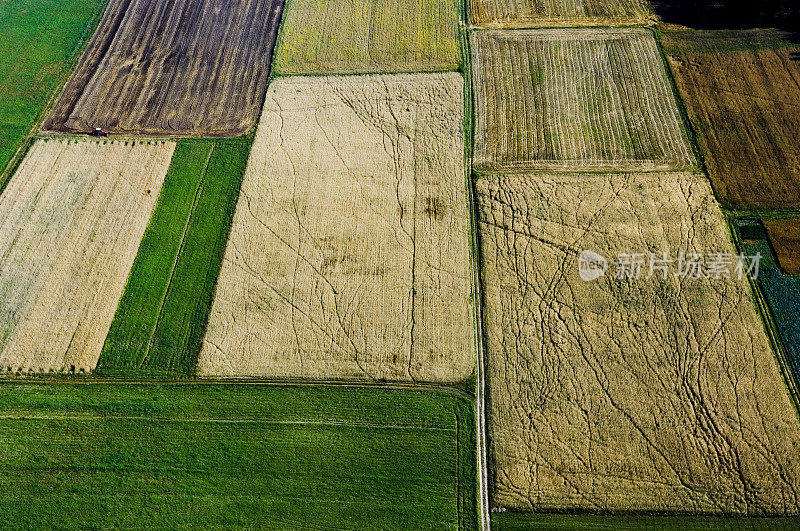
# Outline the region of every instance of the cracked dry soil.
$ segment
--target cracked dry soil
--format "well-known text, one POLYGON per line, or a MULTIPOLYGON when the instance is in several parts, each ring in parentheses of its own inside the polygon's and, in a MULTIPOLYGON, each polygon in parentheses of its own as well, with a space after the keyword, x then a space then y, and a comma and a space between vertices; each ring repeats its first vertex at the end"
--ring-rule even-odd
POLYGON ((269 89, 263 114, 243 182, 199 362, 199 374, 208 375, 442 382, 459 382, 473 373, 474 361, 469 272, 469 223, 463 155, 463 80, 459 74, 390 75, 275 79, 269 89))
POLYGON ((517 175, 485 176, 477 182, 485 305, 484 321, 488 351, 490 460, 493 464, 493 505, 525 509, 570 509, 702 512, 752 515, 797 513, 800 481, 800 424, 746 280, 661 278, 617 280, 613 273, 587 284, 578 277, 577 254, 587 248, 612 259, 621 253, 735 252, 724 219, 705 178, 688 174, 535 176, 517 175))

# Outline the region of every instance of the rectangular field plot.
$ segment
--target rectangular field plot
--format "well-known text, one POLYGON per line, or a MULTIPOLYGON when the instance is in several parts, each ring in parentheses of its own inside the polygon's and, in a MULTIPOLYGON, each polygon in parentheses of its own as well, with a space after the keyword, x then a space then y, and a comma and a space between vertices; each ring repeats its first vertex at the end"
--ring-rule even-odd
POLYGON ((68 526, 85 529, 99 526, 118 529, 256 528, 263 529, 476 529, 475 465, 473 415, 469 401, 454 394, 375 389, 315 387, 294 388, 250 385, 167 385, 61 384, 53 385, 0 385, 0 434, 2 438, 0 492, 5 527, 46 529, 68 526))
POLYGON ((474 364, 468 237, 469 229, 463 147, 463 81, 459 73, 356 77, 279 78, 271 84, 245 176, 219 278, 198 367, 201 375, 408 380, 456 382, 470 377, 474 364))
POLYGON ((650 25, 654 19, 652 8, 648 0, 472 0, 470 4, 471 8, 471 23, 475 25, 511 28, 518 27, 579 26, 650 25))
POLYGON ((268 80, 273 47, 282 11, 283 0, 179 0, 167 2, 156 0, 111 0, 100 26, 44 125, 44 130, 78 132, 100 127, 115 132, 138 134, 167 134, 217 136, 236 136, 250 130, 256 122, 268 80))
POLYGON ((511 170, 515 169, 641 171, 686 169, 694 162, 671 86, 654 38, 647 29, 611 30, 476 31, 471 33, 476 99, 475 166, 478 171, 511 170))
POLYGON ((777 263, 783 271, 791 275, 800 275, 800 218, 791 218, 789 219, 782 219, 764 220, 763 222, 771 247, 775 250, 777 263))
POLYGON ((0 366, 4 370, 29 372, 72 371, 89 372, 95 366, 164 178, 174 147, 173 143, 158 141, 138 143, 74 141, 38 140, 28 153, 0 199, 0 366))
POLYGON ((393 72, 422 72, 456 70, 459 66, 459 3, 455 0, 347 0, 334 2, 327 0, 288 0, 275 55, 275 72, 282 75, 301 74, 386 73, 393 72))
POLYGON ((791 45, 776 32, 764 31, 724 32, 666 32, 663 39, 671 66, 704 155, 715 190, 722 201, 733 207, 783 208, 800 206, 800 144, 796 139, 800 127, 800 45, 791 45))
POLYGON ((487 176, 477 181, 485 309, 489 397, 489 425, 494 505, 522 510, 569 509, 743 514, 796 514, 800 506, 800 456, 800 423, 746 279, 739 277, 735 265, 738 261, 725 220, 704 177, 687 174, 540 175, 506 174, 487 176), (581 254, 598 267, 579 271, 581 254))

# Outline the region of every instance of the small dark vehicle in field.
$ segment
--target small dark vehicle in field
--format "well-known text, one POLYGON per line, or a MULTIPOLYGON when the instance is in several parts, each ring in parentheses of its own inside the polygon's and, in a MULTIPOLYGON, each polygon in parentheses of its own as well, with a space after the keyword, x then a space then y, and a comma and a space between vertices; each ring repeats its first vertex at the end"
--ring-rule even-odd
POLYGON ((96 128, 88 134, 91 136, 98 137, 108 137, 110 133, 100 128, 96 128))

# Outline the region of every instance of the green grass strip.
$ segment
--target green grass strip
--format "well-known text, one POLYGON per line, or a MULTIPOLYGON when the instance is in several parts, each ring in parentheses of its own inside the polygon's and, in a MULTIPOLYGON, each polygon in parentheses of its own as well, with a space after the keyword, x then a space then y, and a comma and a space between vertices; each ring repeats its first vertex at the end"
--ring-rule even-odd
POLYGON ((5 528, 233 528, 474 529, 474 503, 459 511, 460 498, 474 499, 474 456, 469 452, 471 428, 460 424, 472 414, 469 400, 453 393, 371 388, 310 386, 304 387, 188 383, 167 385, 111 384, 0 384, 0 471, 0 500, 5 528))
POLYGON ((217 141, 210 159, 176 265, 145 364, 148 369, 188 375, 192 373, 199 350, 231 224, 251 143, 247 140, 217 141))
POLYGON ((141 243, 124 292, 98 363, 97 372, 103 374, 135 373, 143 368, 166 296, 167 290, 188 225, 190 216, 214 145, 213 141, 192 141, 181 141, 177 146, 159 196, 156 208, 141 243))
POLYGON ((38 121, 45 105, 64 81, 74 60, 85 41, 90 37, 106 4, 106 0, 27 0, 23 2, 8 0, 0 0, 0 50, 4 51, 0 57, 0 191, 10 176, 10 171, 22 154, 25 139, 38 121))
POLYGON ((212 298, 251 143, 250 139, 227 140, 184 140, 179 143, 152 219, 141 245, 124 294, 118 308, 97 367, 98 374, 125 377, 173 377, 190 376, 193 372, 212 298))

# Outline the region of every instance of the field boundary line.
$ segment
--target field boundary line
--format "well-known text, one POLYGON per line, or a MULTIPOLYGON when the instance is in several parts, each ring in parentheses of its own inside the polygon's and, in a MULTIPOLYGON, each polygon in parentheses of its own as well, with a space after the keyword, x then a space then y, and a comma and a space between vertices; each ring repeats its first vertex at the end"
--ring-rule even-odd
MULTIPOLYGON (((473 329, 476 354, 475 412, 478 488, 477 492, 480 526, 484 531, 489 531, 491 527, 489 504, 487 433, 485 408, 486 404, 485 358, 482 314, 483 302, 480 269, 481 265, 479 229, 473 175, 473 155, 475 130, 473 68, 469 26, 467 22, 461 24, 461 46, 464 57, 463 65, 465 110, 464 115, 464 148, 465 174, 470 217, 470 258, 473 298, 473 329)), ((461 0, 464 20, 468 22, 469 12, 469 0, 461 0)))
MULTIPOLYGON (((718 207, 723 211, 730 239, 736 249, 743 253, 743 243, 736 225, 739 219, 752 215, 760 220, 759 210, 739 210, 720 199, 709 171, 705 156, 698 140, 698 134, 691 119, 673 71, 668 59, 668 55, 662 42, 662 32, 657 28, 651 28, 655 41, 672 87, 675 99, 684 124, 684 128, 688 136, 687 140, 695 155, 701 173, 710 186, 718 207)), ((777 363, 796 414, 800 420, 800 390, 788 361, 788 356, 778 327, 759 281, 748 277, 748 283, 750 287, 750 297, 761 317, 761 322, 773 351, 773 357, 777 363)), ((776 212, 772 209, 761 212, 776 212)), ((778 211, 777 213, 790 213, 778 211)))
POLYGON ((186 238, 193 216, 194 216, 205 181, 211 158, 216 148, 216 143, 213 141, 203 168, 203 173, 199 181, 195 194, 191 210, 187 219, 181 238, 181 242, 172 265, 168 282, 160 305, 156 322, 153 328, 145 355, 139 368, 146 366, 150 359, 151 350, 155 341, 156 334, 162 321, 163 312, 173 281, 178 262, 185 246, 186 238))
POLYGON ((40 420, 95 421, 106 421, 112 419, 178 423, 250 424, 285 425, 297 425, 340 426, 363 428, 381 428, 403 430, 437 431, 452 433, 458 433, 458 428, 452 426, 448 427, 427 425, 366 423, 346 421, 301 419, 293 420, 233 418, 229 419, 200 417, 186 418, 158 417, 118 415, 37 415, 20 414, 18 415, 0 415, 0 420, 40 420))

